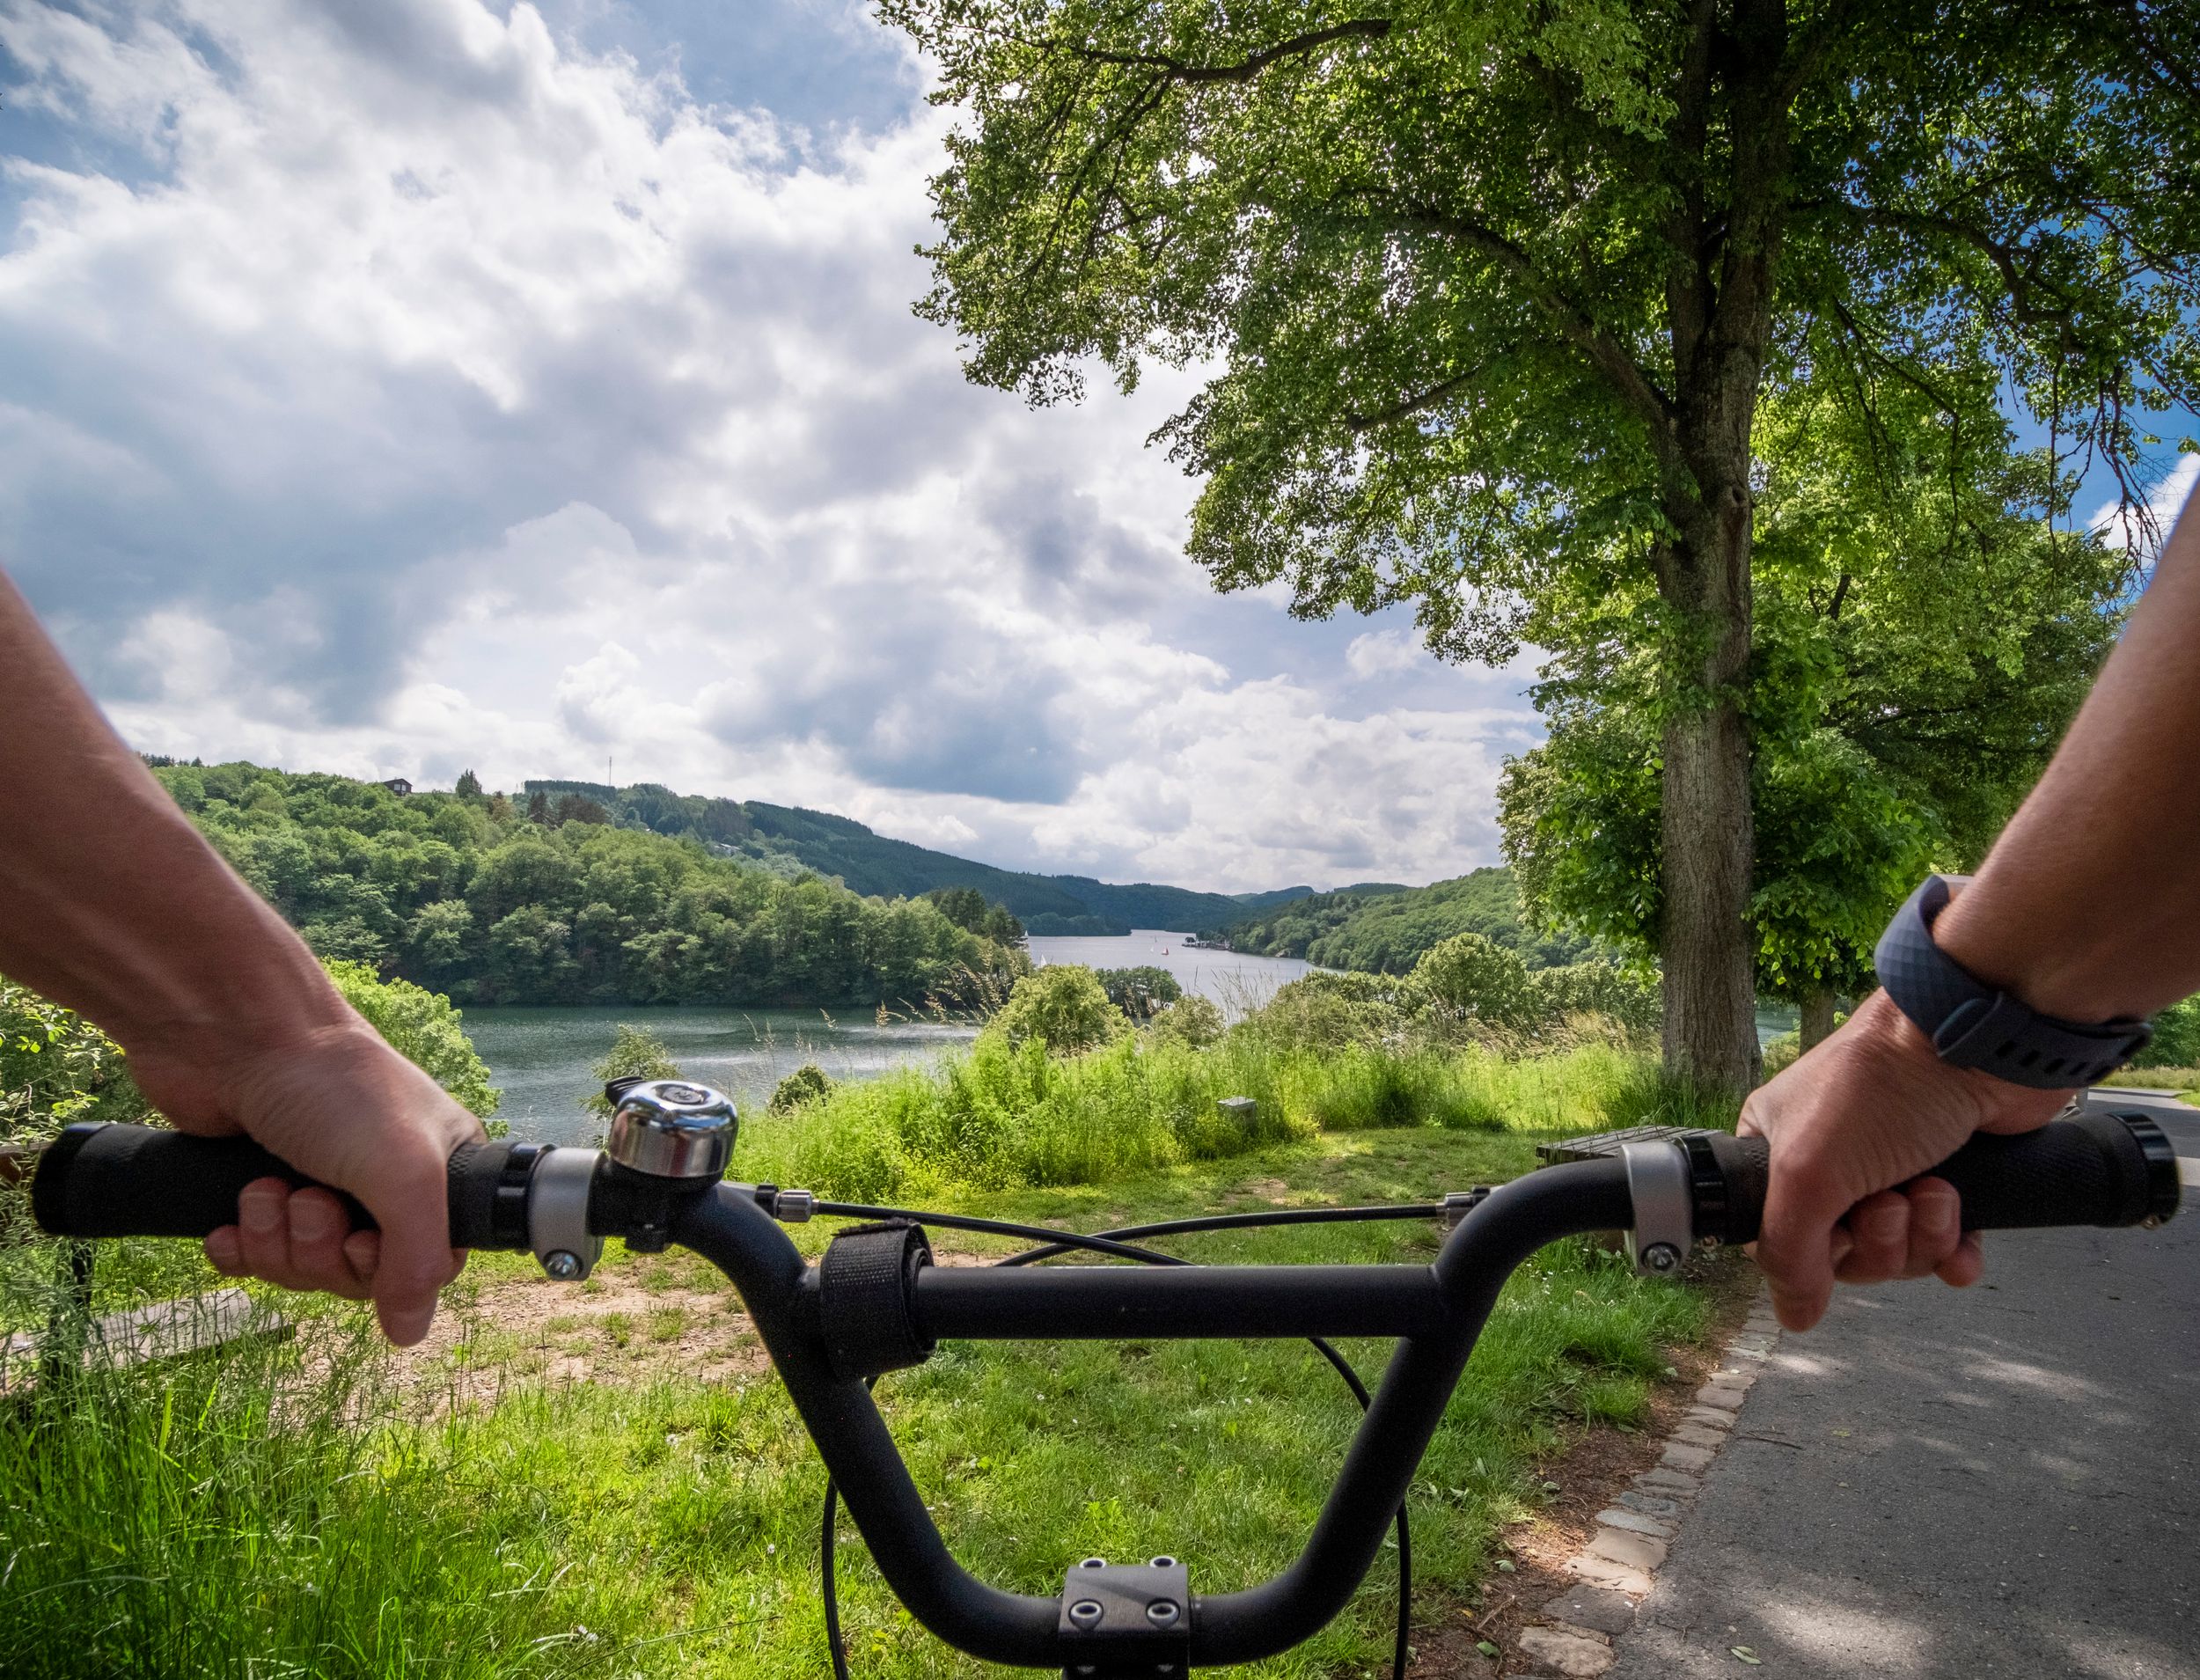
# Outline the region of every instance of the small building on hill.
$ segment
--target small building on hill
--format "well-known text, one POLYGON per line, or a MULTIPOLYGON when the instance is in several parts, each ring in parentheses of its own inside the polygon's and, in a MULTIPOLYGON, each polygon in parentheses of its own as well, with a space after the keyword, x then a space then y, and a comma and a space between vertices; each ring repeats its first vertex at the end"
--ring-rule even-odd
POLYGON ((393 793, 401 796, 409 795, 413 790, 413 785, 408 779, 401 777, 394 777, 384 781, 380 784, 393 793))

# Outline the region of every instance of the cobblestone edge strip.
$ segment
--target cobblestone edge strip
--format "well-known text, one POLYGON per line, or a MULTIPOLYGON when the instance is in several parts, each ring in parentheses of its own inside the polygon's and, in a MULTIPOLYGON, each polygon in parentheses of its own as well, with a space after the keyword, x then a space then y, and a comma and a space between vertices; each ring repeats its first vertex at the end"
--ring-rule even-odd
POLYGON ((1515 1640, 1517 1654, 1507 1676, 1599 1676, 1617 1661, 1614 1641, 1633 1627, 1638 1607, 1647 1594, 1713 1459, 1729 1437, 1735 1418, 1782 1333, 1762 1289, 1756 1302, 1665 1442, 1658 1464, 1633 1478, 1632 1486, 1596 1515, 1599 1529, 1588 1545, 1563 1566, 1576 1584, 1537 1608, 1515 1640))

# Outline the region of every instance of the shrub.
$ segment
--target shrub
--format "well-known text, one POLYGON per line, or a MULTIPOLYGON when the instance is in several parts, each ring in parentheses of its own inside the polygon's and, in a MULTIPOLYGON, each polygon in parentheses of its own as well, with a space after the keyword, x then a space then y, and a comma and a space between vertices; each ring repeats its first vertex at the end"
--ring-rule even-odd
POLYGON ((128 1075, 122 1049, 92 1022, 0 976, 0 1139, 42 1138, 77 1120, 143 1120, 147 1104, 128 1075))
POLYGON ((1209 999, 1194 994, 1183 997, 1155 1018, 1150 1031, 1155 1043, 1177 1043, 1193 1048, 1205 1048, 1221 1040, 1226 1028, 1221 1009, 1209 999))
POLYGON ((431 1075, 456 1101, 479 1118, 488 1119, 498 1106, 502 1093, 489 1083, 489 1070, 475 1052, 464 1030, 462 1014, 444 996, 403 979, 383 980, 372 968, 359 963, 329 959, 323 964, 343 998, 396 1050, 431 1075))
POLYGON ((767 1105, 766 1112, 774 1115, 786 1114, 806 1104, 820 1101, 830 1096, 836 1083, 814 1063, 805 1063, 780 1081, 767 1105))
POLYGON ((2155 1016, 2153 1038, 2136 1060, 2134 1066, 2151 1067, 2200 1067, 2200 996, 2175 1003, 2155 1016))
POLYGON ((1046 967, 1019 980, 990 1025, 1013 1046, 1034 1041, 1052 1055, 1076 1055, 1115 1043, 1129 1033, 1128 1021, 1111 1001, 1092 970, 1080 965, 1061 965, 1046 967))
POLYGON ((1096 976, 1111 1001, 1134 1020, 1142 1020, 1183 998, 1182 987, 1174 976, 1166 970, 1151 965, 1129 968, 1096 971, 1096 976))
POLYGON ((1412 996, 1425 1005, 1468 1019, 1502 1028, 1528 1027, 1546 1012, 1520 957, 1478 933, 1457 934, 1428 950, 1416 965, 1407 982, 1412 996))
MULTIPOLYGON (((612 1048, 590 1070, 599 1084, 627 1077, 651 1080, 680 1077, 680 1071, 663 1040, 645 1029, 627 1023, 617 1024, 612 1048)), ((599 1117, 609 1118, 614 1106, 600 1089, 587 1097, 586 1107, 599 1117)))
POLYGON ((1635 1031, 1654 1031, 1661 1021, 1661 999, 1655 981, 1608 962, 1593 960, 1527 972, 1528 992, 1536 1013, 1549 1021, 1583 1014, 1606 1016, 1635 1031))
POLYGON ((1406 1027, 1406 1016, 1400 1001, 1400 983, 1391 977, 1353 972, 1316 972, 1281 987, 1265 1007, 1247 1016, 1240 1030, 1276 1047, 1322 1051, 1353 1045, 1397 1042, 1406 1027))

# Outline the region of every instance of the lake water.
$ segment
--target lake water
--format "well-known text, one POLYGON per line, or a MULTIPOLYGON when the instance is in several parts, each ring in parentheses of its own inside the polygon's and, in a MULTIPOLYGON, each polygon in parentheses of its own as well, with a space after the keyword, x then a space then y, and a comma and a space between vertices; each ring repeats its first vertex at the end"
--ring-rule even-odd
POLYGON ((581 1106, 598 1087, 590 1068, 606 1054, 621 1022, 644 1028, 664 1041, 683 1073, 728 1093, 746 1114, 761 1109, 782 1078, 804 1062, 815 1062, 836 1081, 869 1078, 894 1067, 933 1061, 946 1048, 972 1041, 976 1028, 909 1023, 880 1025, 862 1013, 830 1016, 820 1011, 744 1010, 708 1007, 468 1008, 465 1026, 503 1096, 496 1117, 510 1123, 514 1138, 549 1143, 590 1143, 602 1123, 581 1106))
POLYGON ((1313 971, 1306 960, 1243 954, 1185 943, 1185 934, 1162 930, 1134 930, 1130 935, 1115 937, 1032 937, 1028 941, 1032 959, 1037 965, 1082 964, 1100 970, 1153 966, 1167 970, 1188 993, 1206 996, 1232 1016, 1265 1003, 1280 987, 1313 971))
MULTIPOLYGON (((581 1105, 598 1087, 590 1068, 608 1052, 620 1023, 639 1025, 663 1038, 684 1072, 730 1094, 745 1111, 761 1108, 784 1075, 813 1060, 836 1081, 868 1078, 894 1067, 935 1061, 944 1050, 974 1039, 975 1028, 902 1022, 882 1025, 864 1013, 593 1006, 571 1008, 474 1008, 465 1010, 465 1026, 503 1096, 497 1117, 509 1122, 515 1138, 550 1143, 590 1143, 600 1126, 581 1105)), ((1035 964, 1081 963, 1096 968, 1162 967, 1188 991, 1208 997, 1232 1016, 1265 1001, 1283 984, 1312 971, 1308 962, 1184 946, 1180 934, 1145 929, 1124 938, 1035 937, 1030 942, 1035 964)), ((1757 1013, 1760 1040, 1794 1029, 1794 1011, 1771 1005, 1757 1013)))
MULTIPOLYGON (((898 1067, 933 1062, 947 1049, 974 1039, 975 1027, 901 1022, 881 1025, 867 1012, 590 1006, 467 1009, 464 1024, 503 1096, 496 1117, 510 1123, 514 1138, 551 1143, 590 1143, 601 1123, 581 1106, 598 1086, 590 1069, 607 1053, 621 1022, 642 1027, 664 1041, 683 1073, 728 1093, 745 1112, 761 1109, 782 1078, 805 1062, 815 1062, 836 1081, 861 1080, 898 1067)), ((1208 996, 1231 1015, 1265 1001, 1280 985, 1309 971, 1305 962, 1184 947, 1181 933, 1141 931, 1119 938, 1034 938, 1030 943, 1035 964, 1082 963, 1098 968, 1165 966, 1187 990, 1208 996)))

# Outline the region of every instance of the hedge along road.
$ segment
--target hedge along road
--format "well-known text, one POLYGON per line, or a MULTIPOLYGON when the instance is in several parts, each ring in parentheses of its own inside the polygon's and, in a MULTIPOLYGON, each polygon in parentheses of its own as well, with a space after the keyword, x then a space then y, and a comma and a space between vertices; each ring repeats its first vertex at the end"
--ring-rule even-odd
POLYGON ((2101 1089, 2091 1105, 2145 1108, 2172 1135, 2185 1167, 2185 1208, 2160 1231, 2053 1230, 1991 1236, 1985 1283, 1967 1292, 1920 1283, 1841 1293, 1817 1331, 1783 1337, 1749 1398, 1608 1680, 1685 1680, 1749 1672, 1736 1647, 1781 1677, 2068 1676, 2102 1680, 2200 1680, 2200 1111, 2168 1100, 2101 1089))

